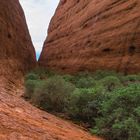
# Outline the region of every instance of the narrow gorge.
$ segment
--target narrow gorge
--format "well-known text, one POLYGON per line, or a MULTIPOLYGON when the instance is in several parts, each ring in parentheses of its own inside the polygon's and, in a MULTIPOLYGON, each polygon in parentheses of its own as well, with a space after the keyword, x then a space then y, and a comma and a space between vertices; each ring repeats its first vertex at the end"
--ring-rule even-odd
POLYGON ((112 70, 126 74, 135 74, 140 72, 140 11, 139 13, 140 5, 140 0, 61 0, 56 10, 56 12, 50 23, 47 37, 38 63, 36 60, 35 51, 27 26, 24 13, 19 3, 19 0, 1 0, 0 3, 0 76, 0 140, 101 140, 101 139, 88 133, 85 129, 72 123, 71 121, 64 120, 39 109, 33 106, 22 98, 24 91, 23 83, 25 74, 38 66, 57 71, 68 73, 75 73, 83 71, 89 71, 94 72, 97 70, 112 70))
POLYGON ((69 122, 63 120, 40 110, 34 107, 25 101, 20 97, 23 93, 23 78, 24 74, 35 67, 36 65, 35 51, 27 28, 23 11, 20 5, 18 0, 1 0, 0 3, 0 53, 1 51, 0 58, 1 58, 0 63, 0 139, 3 140, 57 140, 55 139, 64 140, 74 140, 72 139, 81 140, 94 140, 96 139, 86 132, 79 127, 69 122))

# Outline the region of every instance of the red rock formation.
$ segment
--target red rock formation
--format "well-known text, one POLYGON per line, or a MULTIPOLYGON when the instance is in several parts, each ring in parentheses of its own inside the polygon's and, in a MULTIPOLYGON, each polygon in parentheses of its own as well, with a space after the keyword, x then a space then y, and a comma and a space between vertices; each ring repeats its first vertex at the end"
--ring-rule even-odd
POLYGON ((1 0, 0 3, 0 79, 2 75, 3 76, 7 79, 9 79, 12 83, 12 79, 19 80, 21 80, 20 77, 21 76, 28 70, 35 66, 35 51, 32 44, 30 35, 29 34, 25 20, 24 14, 22 9, 20 5, 18 0, 1 0))
MULTIPOLYGON (((23 93, 23 89, 17 88, 15 80, 20 80, 23 73, 35 66, 35 55, 31 39, 29 35, 24 16, 23 12, 19 4, 18 0, 0 0, 0 140, 97 140, 97 138, 92 137, 92 136, 77 126, 69 122, 64 121, 56 117, 45 112, 39 110, 23 100, 23 99, 18 96, 23 93)), ((20 84, 21 86, 21 81, 20 84)))
POLYGON ((61 0, 55 15, 52 20, 49 27, 48 36, 45 42, 43 50, 41 56, 39 60, 40 65, 49 68, 57 70, 61 70, 65 72, 73 72, 86 70, 93 71, 100 69, 114 70, 119 71, 126 73, 135 73, 140 72, 140 10, 140 0, 61 0))

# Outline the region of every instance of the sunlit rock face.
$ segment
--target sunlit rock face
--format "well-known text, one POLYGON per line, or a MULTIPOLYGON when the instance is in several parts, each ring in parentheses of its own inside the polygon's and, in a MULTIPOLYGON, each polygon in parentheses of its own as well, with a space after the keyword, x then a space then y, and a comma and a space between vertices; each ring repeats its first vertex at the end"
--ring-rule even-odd
POLYGON ((0 77, 2 80, 2 77, 6 79, 8 79, 8 81, 12 83, 15 80, 20 80, 21 76, 27 71, 34 67, 36 62, 35 57, 35 53, 27 27, 23 11, 20 5, 18 0, 1 0, 0 3, 0 77))
POLYGON ((140 0, 61 0, 59 5, 49 27, 48 36, 44 44, 43 50, 41 56, 39 60, 40 65, 44 67, 65 72, 70 72, 70 73, 87 70, 91 71, 95 71, 100 69, 107 70, 113 70, 125 73, 135 73, 140 72, 140 10, 140 0))

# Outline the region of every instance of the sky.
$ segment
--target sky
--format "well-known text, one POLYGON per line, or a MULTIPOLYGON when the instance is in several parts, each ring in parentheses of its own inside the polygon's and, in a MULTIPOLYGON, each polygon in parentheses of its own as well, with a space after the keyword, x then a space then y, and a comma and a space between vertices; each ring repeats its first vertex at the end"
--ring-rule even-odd
POLYGON ((43 44, 47 36, 47 32, 50 21, 52 17, 53 16, 56 9, 60 0, 19 0, 24 11, 30 34, 36 51, 37 60, 38 59, 43 46, 43 44))

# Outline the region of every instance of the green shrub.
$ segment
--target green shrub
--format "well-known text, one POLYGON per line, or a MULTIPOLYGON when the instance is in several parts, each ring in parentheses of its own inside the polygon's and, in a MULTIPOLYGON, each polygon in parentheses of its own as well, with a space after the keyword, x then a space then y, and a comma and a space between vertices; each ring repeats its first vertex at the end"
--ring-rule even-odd
POLYGON ((46 70, 45 68, 41 68, 39 67, 35 69, 31 72, 39 76, 40 79, 45 79, 53 76, 57 74, 56 73, 50 70, 46 70))
POLYGON ((98 71, 95 73, 83 72, 76 75, 59 75, 53 72, 42 69, 37 69, 25 76, 25 97, 31 101, 35 105, 45 110, 50 112, 54 112, 63 113, 69 117, 73 120, 87 124, 90 129, 91 133, 99 135, 104 137, 110 140, 140 140, 140 79, 139 75, 131 75, 125 76, 114 72, 104 71, 98 71))
POLYGON ((104 101, 101 106, 100 111, 102 115, 96 119, 96 127, 91 131, 94 132, 98 132, 96 133, 105 137, 110 140, 139 140, 140 138, 140 121, 139 117, 140 101, 139 103, 140 97, 140 84, 132 84, 127 87, 123 87, 117 90, 116 90, 112 93, 108 94, 108 98, 105 98, 104 101))
MULTIPOLYGON (((84 122, 88 122, 92 123, 92 120, 94 123, 94 116, 95 118, 98 114, 98 109, 97 107, 98 105, 96 101, 98 97, 98 101, 99 99, 100 98, 96 95, 100 95, 103 94, 103 90, 102 87, 98 86, 95 88, 79 88, 79 89, 77 88, 72 95, 71 95, 69 104, 66 112, 70 115, 69 116, 75 119, 79 120, 83 120, 84 122)), ((102 99, 102 100, 104 99, 100 96, 102 99)))
POLYGON ((123 76, 121 79, 122 82, 125 83, 130 84, 128 83, 140 82, 140 74, 138 75, 131 75, 123 76))
POLYGON ((24 97, 28 99, 32 99, 31 98, 34 92, 36 85, 36 81, 34 80, 27 80, 25 83, 25 90, 24 97))
POLYGON ((65 81, 59 76, 55 76, 53 77, 48 79, 45 83, 43 87, 38 89, 38 88, 36 89, 34 98, 33 100, 35 103, 36 104, 42 108, 49 111, 63 112, 64 111, 70 96, 74 90, 75 89, 74 85, 71 84, 65 81))
POLYGON ((87 78, 93 78, 92 75, 94 74, 87 72, 89 71, 84 71, 86 72, 81 72, 74 75, 73 76, 72 80, 70 81, 74 84, 77 85, 78 81, 83 78, 89 79, 87 78))
POLYGON ((120 79, 114 76, 106 76, 106 77, 102 79, 97 83, 100 84, 104 87, 105 91, 109 91, 110 92, 117 88, 121 87, 122 85, 120 80, 118 80, 120 79))
POLYGON ((94 79, 91 77, 82 77, 78 80, 77 80, 76 84, 75 82, 77 88, 90 88, 94 87, 96 83, 94 79))
POLYGON ((75 76, 70 75, 66 74, 68 75, 62 75, 62 78, 67 82, 72 82, 72 81, 74 77, 75 76))
POLYGON ((113 71, 107 71, 103 70, 105 71, 101 70, 99 70, 95 72, 93 76, 95 80, 100 80, 106 77, 111 76, 119 77, 121 74, 119 74, 113 71))
POLYGON ((25 90, 24 97, 29 100, 32 99, 32 98, 34 95, 36 88, 41 88, 43 86, 44 82, 43 80, 28 80, 26 81, 25 82, 25 90))
POLYGON ((27 74, 25 77, 25 81, 30 80, 38 80, 39 78, 38 74, 36 74, 32 72, 32 73, 27 74))

